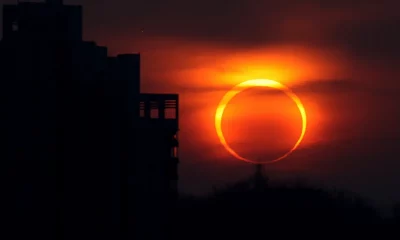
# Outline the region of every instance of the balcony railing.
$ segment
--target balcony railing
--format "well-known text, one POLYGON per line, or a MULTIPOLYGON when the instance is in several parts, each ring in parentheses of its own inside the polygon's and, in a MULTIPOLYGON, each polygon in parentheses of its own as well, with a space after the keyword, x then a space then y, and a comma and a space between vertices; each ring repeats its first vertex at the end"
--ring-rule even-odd
POLYGON ((179 108, 179 99, 177 94, 148 94, 140 94, 139 118, 142 125, 156 125, 165 127, 170 128, 178 128, 179 108))

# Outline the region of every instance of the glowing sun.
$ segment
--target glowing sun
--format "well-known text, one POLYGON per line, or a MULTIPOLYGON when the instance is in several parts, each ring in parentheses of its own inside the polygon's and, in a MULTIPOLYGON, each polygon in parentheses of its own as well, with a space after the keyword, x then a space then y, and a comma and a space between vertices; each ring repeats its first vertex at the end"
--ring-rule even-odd
POLYGON ((306 131, 307 121, 306 112, 304 107, 301 101, 293 91, 292 91, 286 86, 278 82, 273 80, 263 79, 255 79, 251 80, 245 81, 235 86, 223 96, 216 110, 215 119, 215 128, 218 136, 221 143, 225 148, 228 152, 238 159, 251 163, 259 164, 264 163, 262 164, 273 163, 279 161, 285 158, 293 152, 299 145, 303 139, 306 131), (302 128, 301 133, 297 141, 291 149, 283 155, 275 159, 267 161, 256 161, 245 158, 236 153, 227 143, 223 134, 221 124, 224 111, 227 105, 231 99, 241 92, 247 89, 253 87, 268 87, 280 90, 293 100, 297 106, 297 107, 300 112, 302 120, 302 128))

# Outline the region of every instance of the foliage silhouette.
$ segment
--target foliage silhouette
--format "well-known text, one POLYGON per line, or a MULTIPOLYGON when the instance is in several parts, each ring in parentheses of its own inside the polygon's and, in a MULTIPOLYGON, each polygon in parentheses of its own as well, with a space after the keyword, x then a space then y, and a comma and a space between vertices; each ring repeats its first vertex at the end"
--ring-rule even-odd
POLYGON ((269 226, 292 225, 320 225, 333 226, 351 224, 374 224, 383 223, 383 219, 375 208, 366 201, 354 194, 336 190, 327 190, 300 184, 272 186, 265 185, 257 188, 253 178, 245 181, 240 181, 234 184, 215 191, 210 195, 203 197, 184 196, 180 199, 178 205, 175 216, 175 226, 179 226, 179 232, 174 232, 176 238, 184 237, 185 233, 194 232, 201 234, 216 233, 231 234, 232 236, 241 231, 263 234, 269 226))

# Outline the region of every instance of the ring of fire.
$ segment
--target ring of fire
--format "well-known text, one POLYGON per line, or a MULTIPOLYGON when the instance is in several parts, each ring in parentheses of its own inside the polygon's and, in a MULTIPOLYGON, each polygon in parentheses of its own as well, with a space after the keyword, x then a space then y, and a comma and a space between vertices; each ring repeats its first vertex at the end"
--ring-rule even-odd
POLYGON ((301 101, 293 91, 292 91, 286 86, 278 82, 273 80, 263 79, 254 79, 252 80, 245 81, 235 86, 223 96, 217 108, 215 116, 215 128, 219 139, 221 143, 229 153, 238 159, 251 163, 258 164, 262 164, 273 163, 281 160, 285 158, 293 152, 299 145, 303 139, 306 131, 307 121, 306 112, 304 107, 301 101), (280 90, 283 92, 294 101, 301 115, 302 121, 302 126, 301 133, 297 141, 291 149, 283 155, 273 160, 267 161, 254 161, 243 157, 236 153, 227 143, 223 134, 221 124, 224 111, 227 105, 231 100, 234 97, 241 92, 247 89, 253 87, 268 87, 280 90))

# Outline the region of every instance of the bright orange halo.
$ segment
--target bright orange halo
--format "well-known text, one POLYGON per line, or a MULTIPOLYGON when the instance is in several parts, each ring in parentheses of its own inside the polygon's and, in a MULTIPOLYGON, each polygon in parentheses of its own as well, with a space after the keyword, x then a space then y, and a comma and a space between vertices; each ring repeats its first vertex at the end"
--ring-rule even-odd
POLYGON ((263 79, 255 79, 242 82, 234 87, 224 95, 219 104, 216 111, 215 118, 215 128, 220 141, 227 151, 235 157, 240 160, 242 160, 250 163, 261 164, 273 163, 281 160, 285 158, 293 152, 299 145, 304 137, 306 130, 307 121, 305 109, 301 101, 296 94, 291 91, 288 87, 278 82, 273 80, 263 79), (227 105, 231 99, 241 92, 247 89, 254 87, 268 87, 280 90, 282 91, 295 102, 300 112, 302 120, 302 128, 301 133, 297 141, 291 149, 286 153, 280 157, 273 160, 267 161, 254 161, 243 157, 236 153, 227 143, 224 137, 222 130, 221 124, 224 111, 227 105))

